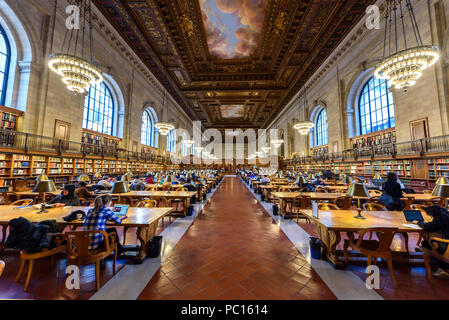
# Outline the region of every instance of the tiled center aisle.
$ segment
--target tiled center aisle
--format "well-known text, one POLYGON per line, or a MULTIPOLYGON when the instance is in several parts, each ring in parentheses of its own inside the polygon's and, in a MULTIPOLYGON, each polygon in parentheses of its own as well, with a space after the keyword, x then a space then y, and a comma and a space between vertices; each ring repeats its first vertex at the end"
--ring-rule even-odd
POLYGON ((239 179, 235 177, 226 177, 201 214, 179 242, 172 253, 142 292, 138 299, 336 299, 336 298, 280 229, 266 213, 239 179))

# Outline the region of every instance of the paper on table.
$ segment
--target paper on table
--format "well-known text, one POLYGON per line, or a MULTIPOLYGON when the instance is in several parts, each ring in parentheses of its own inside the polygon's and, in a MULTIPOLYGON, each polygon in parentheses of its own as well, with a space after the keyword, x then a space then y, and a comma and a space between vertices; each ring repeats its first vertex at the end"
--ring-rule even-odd
POLYGON ((421 229, 418 225, 414 224, 404 224, 402 225, 413 229, 421 229))

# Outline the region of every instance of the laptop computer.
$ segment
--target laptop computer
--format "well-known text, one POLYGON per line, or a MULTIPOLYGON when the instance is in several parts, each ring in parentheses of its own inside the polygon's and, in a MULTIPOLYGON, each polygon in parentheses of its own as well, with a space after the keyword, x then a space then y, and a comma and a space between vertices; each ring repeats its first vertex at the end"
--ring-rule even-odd
POLYGON ((420 210, 403 210, 404 215, 407 221, 408 222, 412 222, 414 221, 423 222, 424 220, 420 210))
POLYGON ((129 207, 129 205, 122 205, 116 204, 113 208, 112 210, 115 215, 124 216, 126 215, 129 207))

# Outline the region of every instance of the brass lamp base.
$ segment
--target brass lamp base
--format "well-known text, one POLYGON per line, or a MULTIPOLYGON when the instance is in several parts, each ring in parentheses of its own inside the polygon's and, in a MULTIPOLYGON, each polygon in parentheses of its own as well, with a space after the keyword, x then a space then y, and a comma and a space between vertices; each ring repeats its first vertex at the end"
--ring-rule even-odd
POLYGON ((354 216, 354 218, 359 219, 366 219, 366 217, 362 216, 361 213, 362 210, 358 209, 358 215, 356 216, 354 216))
POLYGON ((45 203, 42 203, 41 208, 41 210, 35 213, 39 214, 43 213, 47 213, 50 211, 46 210, 45 209, 45 203))

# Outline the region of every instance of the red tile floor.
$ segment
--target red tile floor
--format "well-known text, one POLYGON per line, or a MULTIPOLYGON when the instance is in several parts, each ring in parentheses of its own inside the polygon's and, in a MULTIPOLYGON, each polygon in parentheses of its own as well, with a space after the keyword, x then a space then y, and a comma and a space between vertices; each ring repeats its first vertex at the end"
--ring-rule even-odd
POLYGON ((179 242, 161 268, 142 292, 139 299, 336 299, 336 298, 271 218, 256 201, 248 190, 238 178, 226 178, 216 192, 201 214, 179 242))
MULTIPOLYGON (((140 295, 139 299, 337 299, 262 207, 238 178, 227 178, 222 183, 203 211, 179 242, 153 278, 140 295)), ((19 263, 17 252, 9 251, 0 252, 0 258, 8 264, 0 281, 0 299, 87 299, 95 293, 94 266, 82 267, 81 290, 66 291, 64 274, 65 262, 63 255, 58 259, 56 268, 50 271, 50 262, 45 260, 37 262, 28 294, 23 292, 24 276, 18 285, 13 282, 19 263)), ((395 261, 394 264, 399 284, 394 286, 386 266, 380 264, 382 276, 379 294, 387 299, 449 299, 449 281, 434 279, 426 281, 423 265, 412 266, 395 261)), ((365 261, 350 264, 349 269, 365 280, 365 261)), ((108 261, 106 269, 101 274, 103 284, 112 277, 111 266, 113 261, 108 261)), ((312 224, 300 223, 301 227, 312 235, 316 235, 316 227, 312 224)), ((127 244, 137 243, 131 229, 127 238, 127 244)), ((403 240, 398 236, 393 247, 397 249, 403 246, 403 240)), ((118 269, 122 268, 129 260, 123 259, 118 261, 118 269)), ((414 248, 417 239, 410 237, 410 248, 414 248)), ((159 231, 168 225, 168 221, 159 231)))

